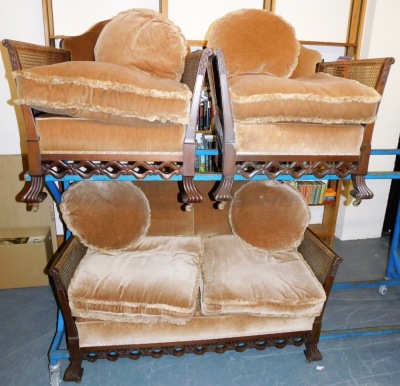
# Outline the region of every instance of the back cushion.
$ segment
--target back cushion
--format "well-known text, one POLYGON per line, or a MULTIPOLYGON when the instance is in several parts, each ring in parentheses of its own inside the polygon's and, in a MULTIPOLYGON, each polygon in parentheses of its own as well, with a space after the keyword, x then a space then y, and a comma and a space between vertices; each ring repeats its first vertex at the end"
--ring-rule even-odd
POLYGON ((297 64, 300 46, 295 36, 294 29, 282 18, 266 10, 250 9, 246 9, 232 12, 217 20, 210 26, 208 34, 208 46, 214 49, 219 47, 223 51, 229 76, 252 73, 263 73, 283 77, 290 77, 297 64))
POLYGON ((250 181, 239 189, 235 194, 230 207, 229 217, 233 233, 251 246, 271 252, 288 251, 298 246, 301 242, 303 238, 305 230, 309 223, 310 219, 310 214, 309 209, 302 195, 292 187, 286 184, 269 181, 250 181))
POLYGON ((124 250, 140 241, 145 236, 150 225, 150 208, 148 200, 142 191, 131 182, 113 181, 82 181, 72 185, 63 193, 60 208, 64 222, 69 230, 87 247, 100 251, 124 250))
POLYGON ((297 78, 305 76, 309 76, 315 73, 316 71, 317 64, 322 61, 322 55, 318 51, 305 47, 301 45, 300 48, 300 53, 298 57, 298 63, 291 76, 291 78, 297 78))
POLYGON ((105 26, 100 34, 95 47, 95 60, 105 62, 117 64, 124 66, 137 68, 157 77, 172 79, 180 81, 184 68, 184 62, 187 51, 187 45, 186 40, 179 28, 172 22, 164 18, 157 12, 145 9, 133 9, 117 15, 105 26))

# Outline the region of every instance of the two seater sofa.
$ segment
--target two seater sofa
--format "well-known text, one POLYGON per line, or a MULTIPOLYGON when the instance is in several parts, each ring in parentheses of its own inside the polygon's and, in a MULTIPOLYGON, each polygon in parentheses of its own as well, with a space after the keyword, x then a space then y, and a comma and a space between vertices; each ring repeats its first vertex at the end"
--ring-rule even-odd
MULTIPOLYGON (((122 357, 138 359, 142 356, 161 357, 166 354, 180 356, 186 353, 203 354, 209 352, 221 353, 231 349, 241 352, 249 348, 264 349, 268 347, 282 348, 289 344, 299 346, 305 344, 306 361, 316 361, 322 358, 318 345, 324 308, 341 259, 308 229, 309 210, 302 196, 287 184, 262 181, 256 181, 235 185, 235 197, 225 210, 215 210, 208 200, 198 204, 189 212, 181 210, 176 204, 175 182, 154 182, 148 183, 83 181, 74 184, 64 193, 60 207, 64 220, 73 234, 50 268, 49 273, 65 323, 70 363, 64 374, 64 380, 80 382, 83 373, 82 360, 95 361, 99 359, 115 360, 122 357)), ((201 188, 210 188, 210 182, 199 182, 201 188)))

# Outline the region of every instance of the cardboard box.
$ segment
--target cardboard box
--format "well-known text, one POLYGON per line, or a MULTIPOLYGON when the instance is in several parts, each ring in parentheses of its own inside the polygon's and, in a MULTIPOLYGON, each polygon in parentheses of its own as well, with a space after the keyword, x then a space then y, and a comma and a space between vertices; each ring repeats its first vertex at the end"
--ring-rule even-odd
POLYGON ((53 254, 51 235, 49 227, 19 227, 15 228, 0 228, 0 289, 32 287, 49 285, 48 275, 44 271, 53 254))

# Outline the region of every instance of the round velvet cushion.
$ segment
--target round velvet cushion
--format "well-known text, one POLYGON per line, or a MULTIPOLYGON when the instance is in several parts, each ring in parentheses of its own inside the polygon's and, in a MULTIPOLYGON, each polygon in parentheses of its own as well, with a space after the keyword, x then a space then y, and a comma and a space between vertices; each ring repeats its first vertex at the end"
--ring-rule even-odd
POLYGON ((310 214, 309 209, 302 195, 292 187, 286 184, 276 183, 269 181, 252 181, 242 186, 236 193, 231 203, 229 215, 230 223, 234 234, 251 246, 273 252, 290 250, 298 246, 302 240, 306 228, 310 220, 310 214))
POLYGON ((244 9, 231 12, 214 22, 210 27, 208 33, 208 46, 214 49, 219 47, 223 51, 229 76, 254 73, 262 73, 289 78, 297 64, 300 47, 295 35, 293 27, 280 17, 266 10, 252 9, 244 9))
POLYGON ((69 230, 87 247, 98 250, 123 250, 136 243, 145 236, 150 225, 150 208, 148 200, 142 191, 130 182, 110 181, 82 181, 72 185, 63 193, 60 208, 64 222, 69 230))
POLYGON ((145 9, 134 9, 119 14, 110 20, 100 33, 95 48, 95 60, 139 69, 157 77, 172 79, 180 81, 183 73, 185 57, 187 53, 187 42, 180 29, 172 22, 162 17, 160 13, 145 9))

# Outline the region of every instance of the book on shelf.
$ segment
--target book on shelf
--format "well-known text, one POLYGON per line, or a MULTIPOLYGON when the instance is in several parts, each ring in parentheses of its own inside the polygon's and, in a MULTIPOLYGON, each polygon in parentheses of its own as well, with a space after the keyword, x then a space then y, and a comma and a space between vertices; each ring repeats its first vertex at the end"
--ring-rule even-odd
MULTIPOLYGON (((195 171, 200 172, 216 171, 217 166, 216 163, 216 155, 200 154, 195 155, 195 171)), ((197 133, 196 136, 196 149, 206 150, 214 148, 215 142, 215 136, 211 134, 197 133)))
POLYGON ((354 60, 354 57, 353 56, 343 55, 344 56, 339 56, 337 60, 338 61, 345 61, 354 60))
POLYGON ((201 99, 199 109, 198 124, 198 128, 197 126, 198 131, 213 131, 213 111, 211 98, 209 89, 206 87, 204 87, 201 93, 201 99))
POLYGON ((323 181, 292 181, 288 183, 295 188, 301 193, 308 205, 317 205, 327 203, 327 201, 332 201, 332 197, 334 200, 336 196, 332 196, 332 189, 327 189, 327 184, 323 181), (326 193, 330 193, 327 195, 326 193))

